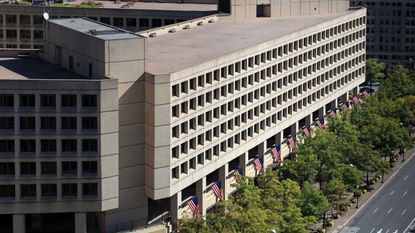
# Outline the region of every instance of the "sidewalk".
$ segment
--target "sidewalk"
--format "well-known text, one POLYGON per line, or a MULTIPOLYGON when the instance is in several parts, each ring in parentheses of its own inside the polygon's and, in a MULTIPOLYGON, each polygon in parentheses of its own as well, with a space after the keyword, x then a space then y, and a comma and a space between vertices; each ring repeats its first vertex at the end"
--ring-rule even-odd
MULTIPOLYGON (((353 204, 351 208, 346 212, 343 213, 339 219, 335 220, 333 226, 329 227, 327 231, 329 233, 336 233, 340 232, 342 228, 348 221, 358 210, 358 208, 355 208, 356 204, 353 204)), ((405 152, 405 162, 402 162, 402 158, 400 157, 392 169, 389 173, 384 175, 384 182, 386 182, 392 175, 396 173, 397 170, 403 166, 404 163, 410 159, 410 157, 414 156, 415 148, 412 148, 412 149, 405 152)), ((372 190, 362 195, 359 200, 359 208, 360 208, 369 201, 372 196, 382 187, 384 183, 381 183, 381 182, 380 178, 375 184, 371 186, 372 190)))

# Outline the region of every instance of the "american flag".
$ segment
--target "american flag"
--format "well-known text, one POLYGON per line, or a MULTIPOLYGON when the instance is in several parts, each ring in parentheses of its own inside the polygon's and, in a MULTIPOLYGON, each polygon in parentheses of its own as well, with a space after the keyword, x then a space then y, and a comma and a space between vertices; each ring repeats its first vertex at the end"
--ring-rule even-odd
POLYGON ((347 101, 345 105, 347 108, 347 109, 351 109, 351 106, 349 101, 347 101))
POLYGON ((332 109, 334 110, 331 110, 329 115, 332 117, 335 117, 336 115, 336 109, 332 109))
POLYGON ((362 96, 369 96, 370 95, 365 89, 362 94, 364 95, 362 96))
POLYGON ((322 117, 318 119, 317 118, 316 123, 320 129, 324 129, 324 118, 322 117))
POLYGON ((290 137, 289 139, 288 137, 288 143, 292 151, 295 151, 296 147, 295 140, 294 142, 294 137, 290 137))
POLYGON ((187 203, 187 204, 192 211, 195 215, 199 215, 200 213, 198 202, 198 200, 197 196, 193 196, 187 203))
POLYGON ((353 102, 358 103, 360 103, 360 99, 356 96, 353 97, 353 102))
POLYGON ((280 160, 281 162, 281 156, 280 152, 281 148, 280 150, 280 146, 279 144, 277 145, 273 148, 271 152, 272 152, 273 156, 275 159, 275 160, 279 162, 280 160))
POLYGON ((261 170, 263 167, 263 155, 259 155, 257 159, 255 159, 254 164, 255 170, 261 170))
POLYGON ((243 175, 243 171, 241 167, 240 167, 236 169, 233 174, 234 177, 236 182, 240 182, 241 180, 241 176, 243 175))
POLYGON ((310 135, 310 132, 307 126, 305 126, 303 130, 304 135, 307 137, 311 136, 310 135))
POLYGON ((218 181, 214 183, 211 188, 216 197, 220 200, 224 200, 224 194, 222 189, 221 188, 221 183, 222 182, 218 181))

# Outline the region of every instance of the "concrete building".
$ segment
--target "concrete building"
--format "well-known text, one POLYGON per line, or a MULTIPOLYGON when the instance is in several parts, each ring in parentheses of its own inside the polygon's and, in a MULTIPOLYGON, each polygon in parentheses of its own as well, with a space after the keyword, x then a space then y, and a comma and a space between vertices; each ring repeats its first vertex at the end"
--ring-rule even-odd
POLYGON ((343 12, 349 8, 349 0, 321 0, 317 1, 309 0, 268 0, 260 1, 238 0, 234 0, 230 1, 218 1, 218 10, 221 12, 230 13, 233 18, 241 19, 242 18, 271 17, 297 16, 329 14, 343 12))
POLYGON ((121 8, 124 4, 112 4, 105 2, 102 8, 52 7, 31 6, 9 5, 0 5, 0 49, 4 48, 9 49, 43 49, 43 30, 44 24, 42 15, 44 11, 48 12, 51 19, 60 18, 87 17, 93 20, 134 32, 146 30, 153 28, 181 22, 210 15, 216 13, 216 5, 199 4, 148 3, 142 2, 138 2, 128 9, 121 8))
MULTIPOLYGON (((133 34, 123 30, 87 19, 52 19, 45 24, 43 52, 32 54, 41 58, 4 58, 0 60, 0 203, 0 228, 2 232, 12 231, 16 233, 59 228, 74 232, 115 232, 144 228, 167 217, 174 222, 180 217, 192 215, 186 203, 194 196, 198 196, 201 213, 209 212, 218 201, 210 188, 214 182, 221 181, 226 198, 235 191, 231 186, 234 181, 233 172, 240 167, 246 176, 256 176, 253 161, 260 155, 264 155, 264 166, 276 166, 269 151, 276 144, 280 144, 283 159, 291 154, 286 140, 291 135, 301 141, 299 129, 338 105, 339 100, 346 101, 350 91, 357 92, 357 87, 365 80, 366 9, 343 10, 343 11, 287 17, 236 19, 232 16, 211 16, 178 23, 133 34), (32 193, 29 200, 21 193, 32 193), (47 221, 45 219, 59 219, 63 222, 47 221), (72 165, 62 163, 73 160, 72 165), (66 148, 73 148, 67 153, 66 148)), ((150 232, 150 228, 140 230, 150 232)))
POLYGON ((351 6, 363 6, 367 7, 367 55, 371 58, 377 58, 383 62, 387 63, 390 67, 394 65, 401 64, 405 67, 415 69, 415 2, 411 0, 391 1, 393 0, 351 0, 351 6))

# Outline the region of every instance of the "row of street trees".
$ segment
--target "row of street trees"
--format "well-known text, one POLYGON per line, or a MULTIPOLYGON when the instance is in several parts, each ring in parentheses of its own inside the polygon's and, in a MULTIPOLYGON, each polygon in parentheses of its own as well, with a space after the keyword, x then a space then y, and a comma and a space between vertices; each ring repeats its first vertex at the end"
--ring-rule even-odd
POLYGON ((219 202, 215 210, 209 213, 203 218, 182 219, 177 227, 178 232, 256 232, 265 232, 298 233, 307 232, 330 210, 338 212, 345 211, 350 204, 350 196, 359 197, 361 190, 369 188, 375 177, 388 171, 397 158, 395 153, 412 147, 411 131, 415 124, 415 74, 408 71, 399 66, 390 71, 386 71, 383 63, 369 59, 367 65, 367 75, 369 80, 381 82, 381 87, 376 95, 365 97, 363 103, 354 105, 352 111, 343 111, 335 117, 330 117, 326 129, 322 130, 316 130, 314 137, 305 137, 304 142, 298 146, 297 154, 293 160, 285 160, 284 165, 274 170, 269 169, 255 179, 245 177, 237 184, 238 192, 225 201, 219 202))

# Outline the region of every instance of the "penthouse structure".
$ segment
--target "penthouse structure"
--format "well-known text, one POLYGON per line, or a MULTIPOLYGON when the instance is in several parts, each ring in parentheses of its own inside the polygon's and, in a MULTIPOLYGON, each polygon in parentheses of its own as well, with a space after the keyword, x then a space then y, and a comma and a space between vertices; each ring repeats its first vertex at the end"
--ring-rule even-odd
POLYGON ((378 59, 386 63, 390 67, 394 65, 400 64, 407 68, 415 69, 415 2, 410 0, 395 1, 387 0, 351 0, 351 6, 363 6, 367 7, 367 53, 369 57, 378 59))
POLYGON ((144 232, 167 230, 161 225, 151 225, 161 219, 174 222, 180 217, 193 215, 186 203, 197 195, 201 214, 210 211, 218 201, 211 189, 213 183, 220 181, 226 198, 235 191, 231 184, 235 182, 233 172, 240 167, 246 176, 256 176, 253 161, 260 156, 264 155, 264 166, 276 166, 269 150, 277 144, 281 145, 282 158, 289 156, 290 151, 286 141, 289 136, 296 138, 302 126, 311 124, 315 118, 336 107, 339 101, 346 101, 350 92, 357 93, 357 87, 365 80, 366 9, 344 10, 325 14, 280 17, 235 19, 231 16, 213 16, 145 31, 135 34, 88 19, 54 19, 46 22, 43 50, 39 58, 1 58, 0 63, 0 176, 0 224, 3 232, 28 232, 49 230, 79 232, 115 232, 140 229, 144 232))

